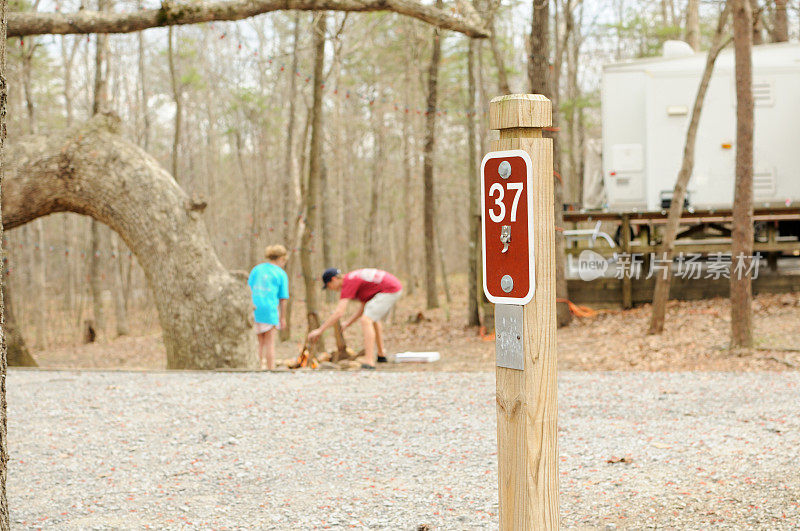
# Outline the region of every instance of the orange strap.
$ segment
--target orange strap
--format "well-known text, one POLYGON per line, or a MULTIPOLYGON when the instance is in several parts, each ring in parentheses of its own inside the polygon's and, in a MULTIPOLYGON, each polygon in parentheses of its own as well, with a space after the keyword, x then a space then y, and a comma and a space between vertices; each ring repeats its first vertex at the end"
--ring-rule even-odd
POLYGON ((562 303, 566 303, 570 309, 571 313, 577 317, 592 317, 597 315, 597 312, 589 307, 576 305, 567 299, 561 298, 557 298, 556 302, 562 303))

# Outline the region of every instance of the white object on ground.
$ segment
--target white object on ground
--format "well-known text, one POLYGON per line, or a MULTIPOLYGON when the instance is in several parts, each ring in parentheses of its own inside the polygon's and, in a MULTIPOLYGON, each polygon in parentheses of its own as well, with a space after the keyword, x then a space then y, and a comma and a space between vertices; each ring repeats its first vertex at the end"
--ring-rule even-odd
POLYGON ((394 357, 394 363, 411 362, 437 362, 441 357, 439 352, 403 352, 401 353, 397 353, 394 357))

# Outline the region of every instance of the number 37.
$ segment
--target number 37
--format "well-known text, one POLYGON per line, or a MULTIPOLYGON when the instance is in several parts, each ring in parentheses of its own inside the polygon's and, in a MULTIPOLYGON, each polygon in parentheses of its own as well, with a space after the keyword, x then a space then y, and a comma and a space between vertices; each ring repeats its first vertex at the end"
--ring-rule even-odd
MULTIPOLYGON (((496 223, 500 223, 505 219, 506 213, 506 207, 503 201, 505 195, 505 191, 503 187, 500 183, 493 183, 489 190, 489 198, 493 198, 497 193, 497 198, 494 199, 494 203, 499 207, 499 212, 495 213, 495 208, 493 205, 489 210, 489 215, 492 221, 496 223)), ((517 211, 519 199, 523 188, 523 183, 519 182, 511 182, 506 184, 507 189, 515 191, 510 214, 510 221, 515 223, 517 216, 517 211)))

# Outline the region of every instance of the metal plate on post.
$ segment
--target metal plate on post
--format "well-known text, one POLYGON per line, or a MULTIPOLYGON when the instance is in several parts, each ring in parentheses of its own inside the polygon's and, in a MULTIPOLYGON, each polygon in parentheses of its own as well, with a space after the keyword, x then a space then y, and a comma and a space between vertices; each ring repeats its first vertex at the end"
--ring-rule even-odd
POLYGON ((495 309, 496 366, 520 370, 524 370, 523 329, 523 306, 511 304, 496 304, 495 309))

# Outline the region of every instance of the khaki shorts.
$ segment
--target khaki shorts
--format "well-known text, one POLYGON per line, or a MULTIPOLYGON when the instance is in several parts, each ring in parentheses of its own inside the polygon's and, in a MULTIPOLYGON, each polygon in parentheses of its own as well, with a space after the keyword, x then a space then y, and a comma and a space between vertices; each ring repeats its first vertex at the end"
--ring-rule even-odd
POLYGON ((365 304, 363 315, 374 321, 379 321, 384 319, 402 295, 402 290, 394 293, 378 293, 365 304))
POLYGON ((256 334, 260 334, 268 332, 274 328, 279 328, 276 326, 271 324, 261 323, 256 322, 255 325, 255 330, 256 334))

